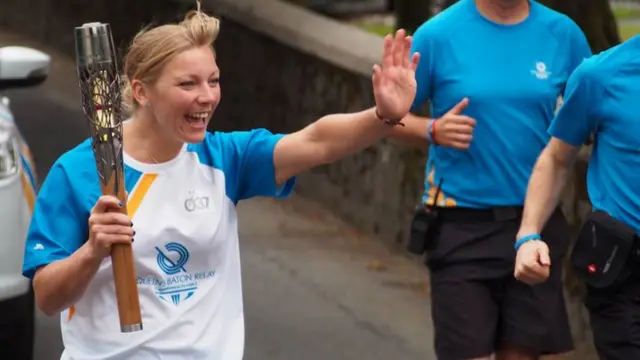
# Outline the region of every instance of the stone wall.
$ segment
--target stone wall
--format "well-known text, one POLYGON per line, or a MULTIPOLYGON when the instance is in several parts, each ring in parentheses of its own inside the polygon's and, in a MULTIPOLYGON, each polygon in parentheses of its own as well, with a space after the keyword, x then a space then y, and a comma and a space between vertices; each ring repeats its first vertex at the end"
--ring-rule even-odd
MULTIPOLYGON (((220 36, 216 43, 222 76, 223 100, 214 119, 213 127, 224 130, 264 127, 276 132, 293 132, 328 113, 357 111, 373 105, 370 78, 371 66, 380 56, 382 45, 381 38, 313 14, 289 4, 274 0, 203 0, 204 8, 219 15, 222 20, 220 36)), ((375 234, 397 249, 403 250, 412 210, 423 188, 424 151, 404 147, 390 141, 383 141, 359 154, 333 164, 320 167, 300 176, 298 193, 322 204, 367 233, 375 234)), ((73 55, 73 27, 86 22, 99 21, 112 23, 116 44, 123 50, 136 32, 147 25, 177 19, 196 3, 189 0, 93 0, 90 7, 86 1, 75 0, 59 1, 47 0, 1 0, 0 5, 0 24, 53 45, 60 50, 73 55)), ((581 300, 583 289, 571 276, 567 276, 567 293, 574 334, 580 350, 575 359, 587 360, 593 356, 587 319, 581 300)), ((573 226, 577 226, 582 216, 589 208, 584 189, 585 160, 581 160, 565 192, 562 206, 573 226)))

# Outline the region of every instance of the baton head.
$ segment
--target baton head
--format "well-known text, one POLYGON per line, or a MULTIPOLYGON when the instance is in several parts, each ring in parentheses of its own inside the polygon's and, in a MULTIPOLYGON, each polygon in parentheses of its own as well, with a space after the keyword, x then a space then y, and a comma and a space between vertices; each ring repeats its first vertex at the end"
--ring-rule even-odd
POLYGON ((86 118, 91 124, 92 135, 96 141, 103 138, 101 132, 105 129, 118 129, 121 125, 122 121, 121 100, 122 102, 121 86, 116 54, 110 25, 105 23, 91 22, 75 28, 76 61, 79 85, 82 98, 82 105, 86 118))
POLYGON ((109 24, 97 23, 88 23, 75 28, 76 59, 77 71, 83 111, 87 121, 92 140, 92 144, 103 193, 114 194, 124 193, 122 150, 123 145, 121 99, 121 87, 114 45, 109 24))

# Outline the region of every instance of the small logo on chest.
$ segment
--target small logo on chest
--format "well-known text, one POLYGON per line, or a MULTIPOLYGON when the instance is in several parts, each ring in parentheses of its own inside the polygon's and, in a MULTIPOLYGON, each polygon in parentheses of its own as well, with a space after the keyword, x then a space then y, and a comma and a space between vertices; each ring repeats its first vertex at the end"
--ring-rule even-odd
POLYGON ((541 80, 545 80, 548 79, 551 74, 552 73, 547 70, 547 65, 543 62, 536 62, 535 66, 535 70, 531 70, 531 74, 532 74, 541 80))
POLYGON ((192 212, 204 210, 208 209, 210 204, 210 200, 209 196, 199 196, 195 190, 189 190, 187 199, 184 202, 184 207, 187 212, 192 212))

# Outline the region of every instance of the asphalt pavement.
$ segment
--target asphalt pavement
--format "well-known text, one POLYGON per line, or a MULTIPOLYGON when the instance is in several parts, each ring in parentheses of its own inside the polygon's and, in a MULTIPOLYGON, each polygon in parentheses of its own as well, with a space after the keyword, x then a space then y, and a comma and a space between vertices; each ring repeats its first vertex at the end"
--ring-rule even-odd
MULTIPOLYGON (((326 211, 294 194, 292 199, 284 201, 258 199, 239 204, 240 229, 244 295, 247 329, 245 360, 379 360, 397 358, 405 360, 434 360, 431 342, 432 335, 427 281, 428 277, 423 267, 400 254, 393 254, 377 240, 361 234, 326 211)), ((33 45, 54 55, 53 72, 46 83, 36 88, 7 91, 17 123, 32 148, 40 176, 44 177, 56 158, 83 140, 88 132, 82 116, 72 60, 56 54, 45 47, 0 29, 0 44, 33 45)), ((48 317, 38 313, 35 347, 37 360, 59 359, 62 348, 58 316, 48 317)))

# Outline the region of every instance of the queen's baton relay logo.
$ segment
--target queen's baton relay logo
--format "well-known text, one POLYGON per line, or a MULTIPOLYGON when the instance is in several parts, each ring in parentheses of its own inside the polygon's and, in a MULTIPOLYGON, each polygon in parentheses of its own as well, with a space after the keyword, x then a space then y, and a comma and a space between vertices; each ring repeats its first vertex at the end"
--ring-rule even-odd
POLYGON ((199 282, 205 281, 215 275, 215 270, 210 270, 202 272, 190 272, 187 267, 190 255, 188 249, 184 246, 176 242, 172 242, 165 245, 163 250, 159 247, 155 247, 157 254, 156 260, 159 267, 166 275, 164 278, 154 277, 138 278, 138 285, 147 285, 152 284, 155 288, 155 294, 164 301, 171 302, 177 306, 182 302, 192 297, 198 289, 199 282))

